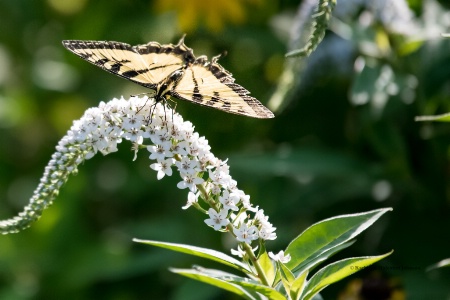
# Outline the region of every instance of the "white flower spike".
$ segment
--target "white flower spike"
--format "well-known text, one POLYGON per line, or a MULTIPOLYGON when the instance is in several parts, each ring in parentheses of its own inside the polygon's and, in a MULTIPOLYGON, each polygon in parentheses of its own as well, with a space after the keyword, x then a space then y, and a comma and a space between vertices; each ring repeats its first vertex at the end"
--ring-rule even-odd
POLYGON ((42 212, 50 205, 58 193, 59 188, 67 181, 69 175, 77 173, 77 166, 99 152, 105 155, 119 150, 116 146, 124 140, 131 140, 135 159, 140 149, 148 149, 150 159, 154 160, 149 167, 156 171, 158 180, 171 175, 177 170, 182 180, 177 184, 177 188, 189 190, 187 202, 183 209, 193 206, 210 217, 204 222, 216 230, 232 229, 237 241, 249 244, 256 239, 269 240, 276 238, 275 229, 261 210, 254 208, 250 202, 250 197, 237 187, 237 182, 230 176, 230 170, 226 160, 222 161, 214 156, 207 140, 194 131, 194 125, 161 103, 155 103, 154 99, 145 97, 132 97, 128 100, 122 99, 114 99, 106 103, 102 102, 98 107, 88 109, 80 120, 75 121, 65 137, 59 142, 55 153, 45 170, 44 175, 29 204, 19 216, 8 220, 0 221, 0 233, 16 232, 27 227, 41 216, 42 212), (250 214, 254 214, 253 220, 250 214))

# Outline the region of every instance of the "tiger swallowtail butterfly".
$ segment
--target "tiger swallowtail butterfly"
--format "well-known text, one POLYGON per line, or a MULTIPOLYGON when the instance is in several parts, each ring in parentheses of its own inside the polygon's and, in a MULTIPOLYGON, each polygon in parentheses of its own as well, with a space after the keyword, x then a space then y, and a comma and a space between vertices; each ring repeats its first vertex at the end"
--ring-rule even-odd
POLYGON ((133 46, 125 43, 110 41, 96 41, 66 40, 62 42, 65 48, 87 61, 109 72, 155 91, 155 98, 157 102, 167 100, 170 96, 198 104, 218 109, 230 113, 257 118, 273 118, 274 114, 256 99, 250 96, 248 91, 243 87, 235 83, 232 74, 223 68, 217 61, 220 56, 214 56, 210 62, 206 56, 195 57, 192 49, 184 45, 184 35, 176 45, 170 44, 162 45, 157 42, 150 42, 146 44, 133 46))

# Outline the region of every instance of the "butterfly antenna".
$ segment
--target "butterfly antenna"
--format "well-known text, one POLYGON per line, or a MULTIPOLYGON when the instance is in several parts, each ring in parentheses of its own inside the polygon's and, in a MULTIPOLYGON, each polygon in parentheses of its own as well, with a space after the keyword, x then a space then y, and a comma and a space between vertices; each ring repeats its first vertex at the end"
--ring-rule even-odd
POLYGON ((176 46, 180 46, 184 45, 184 41, 186 34, 183 34, 178 43, 176 46))

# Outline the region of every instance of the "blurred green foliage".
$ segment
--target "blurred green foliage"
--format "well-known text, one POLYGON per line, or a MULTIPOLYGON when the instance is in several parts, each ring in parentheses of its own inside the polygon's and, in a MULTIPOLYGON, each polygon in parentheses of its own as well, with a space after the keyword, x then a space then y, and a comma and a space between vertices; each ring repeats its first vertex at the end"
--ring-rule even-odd
MULTIPOLYGON (((221 62, 243 86, 264 103, 269 103, 281 74, 292 66, 293 82, 273 120, 259 120, 241 117, 178 101, 177 110, 208 139, 216 156, 229 159, 231 174, 255 205, 259 205, 278 229, 278 240, 267 245, 269 251, 277 251, 312 223, 338 214, 358 212, 393 206, 394 211, 371 227, 343 256, 375 255, 395 249, 394 254, 384 261, 325 291, 323 297, 329 299, 346 292, 354 282, 370 281, 379 270, 388 285, 398 285, 399 297, 406 294, 409 299, 442 299, 450 294, 450 274, 446 268, 425 272, 426 267, 450 256, 448 233, 450 228, 449 163, 450 127, 445 123, 414 123, 414 116, 450 112, 450 41, 439 34, 449 31, 445 16, 449 14, 445 1, 409 1, 415 16, 402 19, 404 10, 395 6, 388 11, 401 14, 391 19, 373 4, 363 8, 350 1, 338 1, 335 20, 324 41, 307 61, 283 60, 288 48, 289 31, 294 25, 298 1, 215 1, 191 0, 179 5, 174 1, 96 1, 80 0, 14 1, 0 0, 0 195, 0 220, 12 217, 27 203, 58 141, 85 109, 103 100, 145 92, 143 88, 111 75, 77 58, 60 46, 63 39, 115 40, 135 44, 157 41, 161 43, 176 42, 183 33, 187 33, 186 43, 196 54, 212 56, 227 51, 221 62)), ((181 211, 187 199, 186 192, 175 188, 178 178, 166 178, 158 182, 143 151, 134 163, 129 143, 123 142, 118 153, 92 159, 80 167, 80 172, 65 185, 55 203, 33 227, 19 234, 0 237, 0 299, 235 299, 231 295, 171 274, 167 267, 189 267, 193 264, 215 267, 202 260, 132 243, 132 237, 196 245, 225 251, 234 246, 225 237, 205 227, 202 216, 194 211, 181 211)))

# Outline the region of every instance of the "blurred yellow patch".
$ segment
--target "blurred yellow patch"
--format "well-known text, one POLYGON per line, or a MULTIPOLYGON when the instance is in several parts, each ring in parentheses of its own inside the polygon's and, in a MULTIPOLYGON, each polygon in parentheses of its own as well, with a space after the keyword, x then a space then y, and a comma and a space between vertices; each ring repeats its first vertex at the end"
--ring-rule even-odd
POLYGON ((48 4, 54 9, 59 12, 63 14, 67 14, 68 15, 77 13, 83 9, 86 4, 87 0, 73 0, 69 1, 61 0, 47 0, 48 4))
POLYGON ((155 0, 155 9, 159 12, 175 11, 176 12, 179 25, 181 31, 186 32, 192 31, 200 24, 204 24, 209 30, 217 32, 222 30, 226 23, 236 24, 240 24, 244 22, 246 17, 245 6, 244 8, 245 2, 253 4, 257 4, 261 1, 251 0, 216 0, 212 1, 198 0, 183 1, 173 0, 155 0))

